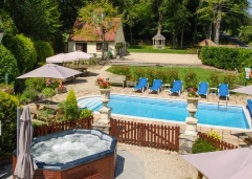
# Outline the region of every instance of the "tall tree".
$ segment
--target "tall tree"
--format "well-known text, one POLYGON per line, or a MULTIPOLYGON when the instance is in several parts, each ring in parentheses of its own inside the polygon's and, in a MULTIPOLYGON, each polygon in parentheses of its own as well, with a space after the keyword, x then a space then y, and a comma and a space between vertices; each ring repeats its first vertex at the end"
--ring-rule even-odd
POLYGON ((219 44, 219 39, 222 21, 226 19, 230 19, 236 15, 239 14, 244 14, 247 10, 246 5, 248 8, 248 2, 243 0, 242 1, 234 0, 200 0, 199 10, 198 8, 197 13, 199 14, 199 18, 206 20, 210 23, 210 28, 212 23, 213 24, 214 30, 214 40, 216 44, 219 44))
POLYGON ((57 0, 59 5, 60 20, 63 24, 62 27, 62 31, 67 32, 72 29, 74 22, 75 21, 78 14, 79 9, 80 9, 86 5, 86 1, 88 0, 57 0))
POLYGON ((132 42, 133 35, 138 38, 140 38, 144 36, 149 36, 149 34, 154 34, 156 30, 156 28, 152 28, 152 24, 156 26, 154 17, 155 17, 151 7, 152 3, 152 0, 125 0, 125 7, 122 12, 122 16, 124 24, 127 25, 123 28, 127 30, 127 26, 129 28, 130 42, 131 44, 132 42))
MULTIPOLYGON (((106 39, 105 38, 105 34, 109 31, 115 28, 115 24, 113 24, 113 18, 116 17, 117 13, 117 8, 113 7, 113 5, 107 0, 100 0, 102 1, 98 1, 92 2, 94 1, 88 2, 88 3, 85 7, 81 8, 79 12, 79 17, 81 21, 86 23, 90 26, 86 26, 83 32, 87 35, 94 35, 89 33, 91 32, 92 33, 94 28, 98 28, 101 32, 102 44, 102 60, 104 60, 105 43, 106 39)), ((81 31, 77 31, 78 34, 81 31)))
POLYGON ((17 25, 19 25, 18 27, 21 32, 25 34, 25 35, 37 40, 52 40, 57 33, 59 33, 59 29, 61 26, 61 24, 59 20, 60 16, 60 14, 58 10, 58 4, 56 0, 26 0, 24 4, 25 5, 20 6, 22 7, 23 18, 22 22, 17 25))

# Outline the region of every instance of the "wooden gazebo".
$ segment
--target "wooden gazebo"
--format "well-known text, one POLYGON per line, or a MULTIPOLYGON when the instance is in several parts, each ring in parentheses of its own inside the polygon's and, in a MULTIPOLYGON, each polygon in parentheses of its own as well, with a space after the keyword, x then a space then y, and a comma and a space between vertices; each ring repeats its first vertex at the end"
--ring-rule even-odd
POLYGON ((165 47, 165 42, 166 38, 159 32, 152 38, 153 42, 153 49, 164 49, 165 47))

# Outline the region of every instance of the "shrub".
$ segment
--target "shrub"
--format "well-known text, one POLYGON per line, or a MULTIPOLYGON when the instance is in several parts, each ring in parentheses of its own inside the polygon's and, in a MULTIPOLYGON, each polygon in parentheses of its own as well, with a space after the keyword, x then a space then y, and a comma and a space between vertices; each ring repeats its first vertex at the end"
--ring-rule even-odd
POLYGON ((216 89, 219 85, 220 81, 220 76, 218 74, 214 73, 212 74, 211 74, 208 80, 209 82, 210 87, 215 87, 216 89))
POLYGON ((166 78, 167 82, 168 83, 173 84, 174 80, 178 80, 179 79, 179 75, 177 71, 173 70, 171 70, 167 72, 167 80, 166 78))
POLYGON ((37 99, 39 93, 33 88, 27 88, 22 94, 20 98, 20 101, 23 105, 25 103, 29 103, 37 99))
POLYGON ((8 76, 8 83, 11 83, 15 81, 15 79, 19 74, 18 66, 15 58, 11 53, 10 51, 6 49, 3 45, 0 44, 0 62, 1 66, 0 71, 0 83, 6 82, 5 81, 5 75, 7 72, 8 76))
POLYGON ((207 136, 217 140, 220 140, 221 138, 221 137, 216 131, 212 130, 208 132, 207 131, 207 136))
POLYGON ((198 80, 197 76, 195 72, 190 72, 192 73, 189 73, 185 76, 184 81, 185 88, 190 88, 199 86, 198 85, 198 80))
POLYGON ((83 118, 85 118, 83 119, 88 118, 93 116, 93 111, 88 109, 82 109, 80 112, 80 116, 78 117, 83 118))
POLYGON ((224 83, 228 84, 230 89, 234 87, 235 85, 236 80, 236 76, 233 74, 226 74, 225 76, 224 74, 223 81, 224 83))
POLYGON ((43 98, 44 97, 46 98, 54 96, 56 93, 54 89, 50 88, 46 87, 48 88, 44 88, 42 91, 43 98))
POLYGON ((0 157, 12 155, 11 154, 14 149, 15 149, 16 145, 16 126, 17 108, 19 104, 19 103, 18 99, 14 96, 8 94, 4 92, 0 91, 0 119, 2 123, 2 132, 0 146, 0 157))
POLYGON ((32 126, 40 126, 48 124, 47 123, 43 121, 35 119, 32 119, 32 126))
POLYGON ((195 153, 193 154, 197 153, 210 152, 215 151, 218 149, 206 140, 204 139, 198 138, 195 142, 192 147, 192 153, 195 153))
POLYGON ((78 108, 77 100, 75 94, 73 90, 70 90, 65 101, 63 105, 64 105, 64 116, 65 120, 72 120, 77 119, 79 115, 78 108))
POLYGON ((43 87, 44 89, 46 85, 45 84, 45 80, 42 78, 29 78, 25 80, 25 84, 26 88, 32 88, 38 91, 42 91, 43 89, 43 87))
POLYGON ((55 79, 51 78, 47 78, 46 81, 46 87, 48 87, 54 89, 58 87, 59 85, 59 81, 55 79))

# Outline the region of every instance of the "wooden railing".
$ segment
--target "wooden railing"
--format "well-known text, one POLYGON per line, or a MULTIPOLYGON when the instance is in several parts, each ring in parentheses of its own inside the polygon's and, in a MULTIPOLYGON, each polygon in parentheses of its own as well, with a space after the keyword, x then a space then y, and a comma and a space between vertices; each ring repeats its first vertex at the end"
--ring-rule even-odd
POLYGON ((150 147, 167 150, 178 151, 179 149, 179 134, 180 128, 178 127, 162 125, 140 123, 111 119, 110 122, 110 135, 116 137, 119 142, 136 145, 150 147))
POLYGON ((93 117, 89 117, 91 118, 82 119, 78 119, 70 121, 56 122, 48 124, 49 125, 35 126, 34 129, 33 135, 34 137, 46 135, 50 133, 67 130, 68 129, 78 128, 91 129, 91 125, 93 122, 93 117))
POLYGON ((207 136, 207 134, 199 132, 199 138, 205 139, 206 140, 220 150, 224 150, 233 149, 239 148, 236 146, 223 141, 216 139, 215 139, 211 137, 207 136))

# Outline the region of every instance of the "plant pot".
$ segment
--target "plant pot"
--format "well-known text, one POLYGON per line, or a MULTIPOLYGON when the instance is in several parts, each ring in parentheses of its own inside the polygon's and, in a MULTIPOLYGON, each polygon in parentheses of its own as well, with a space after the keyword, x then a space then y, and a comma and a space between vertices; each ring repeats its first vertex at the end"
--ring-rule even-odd
POLYGON ((187 100, 188 105, 187 103, 187 109, 189 112, 191 117, 195 117, 194 116, 197 110, 198 104, 198 100, 199 102, 200 97, 188 97, 186 98, 187 100))
POLYGON ((109 103, 110 95, 110 91, 112 90, 108 89, 100 89, 101 99, 102 103, 103 101, 104 106, 108 107, 107 106, 108 101, 109 103))

